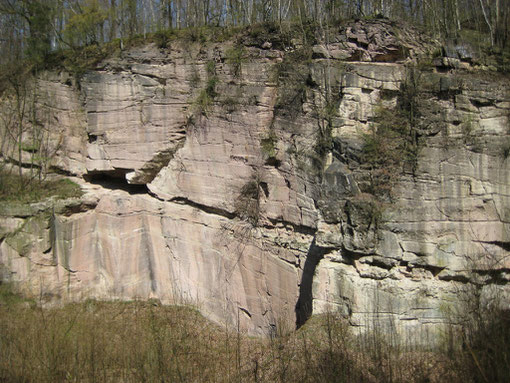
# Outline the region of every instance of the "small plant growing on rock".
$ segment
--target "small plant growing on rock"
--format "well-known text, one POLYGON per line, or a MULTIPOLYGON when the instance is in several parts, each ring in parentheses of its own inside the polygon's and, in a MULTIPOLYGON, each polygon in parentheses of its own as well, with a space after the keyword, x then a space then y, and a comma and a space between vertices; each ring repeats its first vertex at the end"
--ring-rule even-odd
POLYGON ((368 186, 366 191, 374 195, 384 198, 390 197, 391 189, 397 175, 402 168, 402 162, 405 157, 406 141, 407 122, 404 118, 393 110, 379 106, 376 111, 374 122, 369 128, 369 132, 363 135, 364 144, 362 158, 365 164, 369 169, 369 177, 368 186))
MULTIPOLYGON (((398 94, 396 107, 391 108, 385 107, 381 102, 376 108, 373 123, 370 127, 369 132, 363 135, 364 143, 362 158, 370 170, 369 175, 369 186, 366 191, 384 199, 391 198, 391 189, 396 180, 397 174, 402 171, 409 170, 415 175, 419 149, 419 121, 422 116, 420 109, 420 96, 424 91, 423 82, 419 70, 413 66, 407 69, 407 74, 402 82, 398 94)), ((382 98, 386 98, 383 93, 382 98)))
POLYGON ((154 33, 153 37, 154 41, 158 48, 163 49, 167 48, 170 42, 174 37, 175 39, 175 34, 173 30, 159 30, 154 33))
POLYGON ((62 199, 76 197, 80 197, 82 194, 80 187, 69 179, 62 178, 49 180, 42 180, 39 182, 35 182, 27 175, 20 176, 3 168, 0 172, 0 202, 14 202, 29 203, 41 201, 51 197, 62 199))
POLYGON ((502 146, 502 150, 503 158, 506 159, 510 157, 510 141, 505 141, 502 146))
POLYGON ((236 99, 232 97, 225 97, 221 102, 227 113, 233 113, 236 109, 239 103, 240 102, 236 99))
POLYGON ((261 149, 263 154, 269 158, 274 158, 276 154, 276 151, 277 137, 274 131, 272 129, 268 132, 267 136, 261 138, 260 143, 261 149))
POLYGON ((191 68, 191 74, 189 78, 190 87, 192 88, 196 88, 200 83, 201 79, 199 72, 196 65, 193 64, 191 68))
POLYGON ((193 107, 194 111, 201 114, 206 115, 209 109, 217 95, 216 88, 218 82, 218 78, 216 74, 216 69, 214 61, 207 61, 206 67, 207 81, 205 86, 199 93, 197 97, 193 103, 193 107))
POLYGON ((218 78, 216 74, 216 67, 214 61, 213 62, 212 60, 207 62, 206 66, 207 80, 205 91, 210 98, 213 99, 217 96, 216 90, 216 86, 218 82, 218 78))
POLYGON ((278 98, 274 109, 279 109, 292 116, 296 116, 301 109, 303 104, 307 97, 307 91, 311 86, 315 86, 311 80, 310 65, 312 57, 310 49, 302 48, 286 54, 283 61, 275 65, 274 80, 278 85, 278 98))
POLYGON ((235 205, 236 215, 250 223, 254 227, 258 225, 261 213, 261 200, 264 192, 267 194, 267 184, 262 181, 260 175, 256 173, 252 177, 247 183, 243 185, 236 200, 235 205))
POLYGON ((194 111, 200 114, 206 115, 208 110, 212 104, 212 100, 208 94, 205 90, 201 90, 199 94, 195 100, 193 104, 193 107, 194 111))
POLYGON ((333 148, 333 139, 332 135, 334 126, 334 118, 336 117, 339 103, 338 97, 333 97, 329 95, 329 91, 325 93, 326 99, 323 106, 315 105, 317 117, 318 126, 313 153, 314 153, 313 159, 317 166, 322 170, 326 154, 333 148))
POLYGON ((247 53, 245 47, 242 45, 236 45, 226 50, 226 60, 227 64, 231 67, 233 76, 236 78, 240 78, 242 73, 242 65, 246 60, 246 55, 247 53))
POLYGON ((478 142, 478 138, 475 133, 476 123, 472 115, 468 114, 463 120, 461 125, 464 144, 473 146, 477 146, 478 142))

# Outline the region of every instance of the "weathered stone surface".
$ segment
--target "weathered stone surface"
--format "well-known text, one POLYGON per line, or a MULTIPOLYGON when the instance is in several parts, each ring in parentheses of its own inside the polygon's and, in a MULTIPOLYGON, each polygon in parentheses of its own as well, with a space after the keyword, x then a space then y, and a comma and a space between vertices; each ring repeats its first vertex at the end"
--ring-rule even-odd
POLYGON ((85 155, 85 144, 87 137, 85 130, 86 120, 82 101, 69 74, 62 73, 45 72, 39 78, 37 84, 37 101, 40 105, 37 109, 39 115, 38 119, 43 125, 44 131, 49 133, 48 142, 53 143, 43 155, 53 158, 53 165, 61 168, 73 174, 81 175, 85 173, 84 159, 85 155))
POLYGON ((27 288, 41 296, 51 295, 70 300, 92 297, 99 299, 140 299, 157 298, 166 303, 183 303, 196 304, 211 317, 218 321, 236 325, 238 310, 241 328, 254 333, 265 334, 282 316, 292 321, 299 277, 299 260, 311 239, 283 228, 277 238, 281 241, 280 246, 275 244, 276 239, 265 235, 263 229, 255 229, 243 222, 203 211, 187 205, 161 202, 145 195, 132 196, 122 191, 104 193, 95 209, 69 216, 57 216, 49 220, 29 219, 21 230, 6 239, 1 246, 2 264, 7 265, 13 280, 25 283, 27 288), (42 283, 28 276, 41 275, 42 283), (51 228, 43 227, 51 221, 51 228))
POLYGON ((0 263, 4 266, 1 277, 19 282, 29 293, 72 300, 90 297, 105 299, 159 298, 162 302, 193 302, 213 319, 233 324, 239 319, 241 328, 258 334, 270 332, 282 318, 300 324, 309 314, 338 309, 355 327, 384 323, 407 330, 426 324, 432 329, 444 319, 444 307, 454 304, 457 291, 488 267, 496 268, 503 281, 508 279, 510 240, 509 124, 510 100, 508 79, 475 72, 419 72, 418 113, 413 128, 417 136, 416 163, 403 162, 401 168, 390 168, 391 192, 383 198, 370 188, 372 173, 365 160, 364 145, 381 107, 401 107, 410 69, 405 64, 438 47, 434 41, 417 44, 412 30, 394 31, 389 21, 352 22, 327 44, 314 45, 312 63, 292 62, 293 46, 283 52, 280 39, 244 37, 247 59, 235 70, 225 56, 230 43, 182 47, 177 41, 166 51, 151 45, 123 52, 123 56, 109 59, 81 79, 81 91, 74 89, 65 74, 44 73, 38 85, 51 105, 58 105, 59 134, 64 136, 56 165, 91 182, 80 180, 86 193, 83 199, 27 205, 1 205, 0 263), (275 75, 282 67, 296 70, 291 74, 275 75))
MULTIPOLYGON (((159 69, 156 64, 153 68, 154 73, 149 76, 137 74, 136 69, 130 73, 128 69, 120 73, 104 72, 90 72, 83 79, 83 95, 85 99, 88 126, 87 130, 90 144, 87 151, 87 168, 88 172, 121 169, 139 170, 159 153, 174 148, 184 137, 185 114, 184 110, 187 104, 187 92, 172 92, 170 97, 166 97, 167 88, 166 81, 157 81, 154 77, 161 73, 171 76, 166 65, 159 69)), ((175 79, 179 81, 186 83, 186 79, 175 79)), ((176 83, 177 87, 184 86, 176 83)))

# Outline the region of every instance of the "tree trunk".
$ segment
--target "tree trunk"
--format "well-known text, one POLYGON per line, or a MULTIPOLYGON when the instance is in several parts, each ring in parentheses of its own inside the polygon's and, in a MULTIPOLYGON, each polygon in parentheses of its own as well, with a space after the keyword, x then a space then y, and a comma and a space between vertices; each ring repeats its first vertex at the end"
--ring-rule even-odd
POLYGON ((489 29, 491 44, 493 47, 494 43, 494 32, 493 25, 490 19, 490 14, 489 12, 489 16, 487 12, 489 11, 490 13, 490 8, 489 10, 486 10, 486 8, 484 5, 483 0, 479 0, 483 15, 485 21, 489 29))
POLYGON ((116 4, 116 0, 111 0, 109 14, 110 12, 109 19, 110 23, 109 40, 111 41, 117 37, 117 17, 116 4))

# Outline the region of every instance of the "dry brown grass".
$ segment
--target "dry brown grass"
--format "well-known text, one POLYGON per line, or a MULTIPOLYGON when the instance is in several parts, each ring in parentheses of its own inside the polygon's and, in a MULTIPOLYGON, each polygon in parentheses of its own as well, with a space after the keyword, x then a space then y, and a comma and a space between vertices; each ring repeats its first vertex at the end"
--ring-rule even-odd
POLYGON ((59 308, 44 309, 11 293, 5 285, 0 285, 0 382, 354 382, 459 382, 480 381, 475 374, 469 374, 468 354, 460 349, 449 353, 401 344, 395 337, 388 338, 376 330, 356 336, 345 322, 331 314, 313 317, 298 331, 279 331, 270 338, 255 338, 242 335, 207 321, 196 309, 186 306, 163 306, 156 302, 106 302, 88 301, 59 308))

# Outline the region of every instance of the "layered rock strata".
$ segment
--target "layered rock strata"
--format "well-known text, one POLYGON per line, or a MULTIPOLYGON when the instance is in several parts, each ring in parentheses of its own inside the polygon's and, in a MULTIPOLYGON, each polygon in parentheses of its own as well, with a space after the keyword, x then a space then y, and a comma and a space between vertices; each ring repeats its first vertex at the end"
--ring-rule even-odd
POLYGON ((444 59, 438 65, 427 59, 439 46, 436 42, 416 39, 415 31, 397 29, 386 21, 356 22, 331 33, 327 43, 305 46, 300 40, 287 41, 283 51, 280 40, 264 36, 243 35, 235 42, 202 45, 173 42, 164 49, 153 45, 133 48, 105 61, 82 77, 79 89, 66 73, 45 73, 35 86, 42 104, 52 108, 56 153, 53 165, 77 177, 85 192, 83 199, 41 203, 25 207, 3 203, 0 252, 3 279, 17 282, 21 288, 45 300, 157 298, 166 303, 192 303, 216 321, 234 324, 251 333, 266 334, 285 322, 301 325, 313 312, 338 311, 355 326, 368 326, 380 320, 400 328, 437 328, 465 285, 492 270, 483 290, 503 289, 508 279, 510 196, 508 173, 510 95, 508 79, 473 67, 471 59, 453 67, 444 59), (366 143, 379 124, 380 109, 401 110, 412 72, 415 80, 414 104, 418 111, 403 139, 412 136, 412 158, 388 166, 384 194, 374 189, 374 176, 384 170, 367 160, 366 143))

